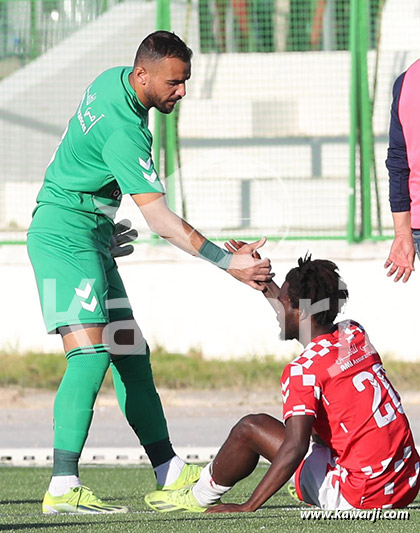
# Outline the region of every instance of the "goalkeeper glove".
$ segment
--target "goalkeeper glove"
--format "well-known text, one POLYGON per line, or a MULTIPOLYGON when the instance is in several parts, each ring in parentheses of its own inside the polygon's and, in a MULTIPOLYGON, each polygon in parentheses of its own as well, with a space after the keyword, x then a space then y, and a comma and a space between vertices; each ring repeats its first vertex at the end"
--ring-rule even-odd
POLYGON ((131 221, 127 219, 123 219, 115 225, 114 231, 111 237, 110 251, 113 258, 121 257, 129 255, 133 253, 134 249, 133 245, 126 243, 130 243, 138 237, 138 233, 136 229, 131 229, 131 221))

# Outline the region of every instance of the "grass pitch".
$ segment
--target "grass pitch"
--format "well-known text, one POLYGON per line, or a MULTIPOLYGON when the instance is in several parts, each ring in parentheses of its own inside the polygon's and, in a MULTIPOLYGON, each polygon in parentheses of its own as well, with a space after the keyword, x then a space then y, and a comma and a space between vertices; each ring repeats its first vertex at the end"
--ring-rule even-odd
MULTIPOLYGON (((286 364, 291 361, 285 359, 281 360, 273 356, 256 357, 228 360, 204 359, 202 353, 192 350, 186 355, 170 353, 158 347, 152 351, 152 363, 155 383, 159 387, 170 389, 201 389, 272 390, 277 391, 279 387, 279 379, 286 364)), ((16 386, 23 388, 39 388, 56 390, 63 376, 67 363, 63 354, 45 354, 31 353, 19 354, 0 350, 0 387, 16 386)), ((384 357, 384 365, 388 376, 395 387, 400 391, 410 390, 417 391, 420 377, 420 369, 417 362, 399 361, 389 357, 384 357)), ((102 389, 113 388, 111 374, 108 370, 102 389)))
MULTIPOLYGON (((0 467, 0 531, 21 531, 36 533, 48 532, 69 533, 137 532, 152 533, 236 533, 292 531, 306 533, 319 533, 326 531, 372 533, 390 532, 418 533, 420 529, 420 497, 409 508, 410 518, 406 521, 381 520, 374 523, 364 520, 302 520, 300 510, 309 508, 300 505, 283 489, 271 499, 256 513, 220 515, 178 513, 160 514, 149 510, 143 500, 143 495, 155 488, 154 477, 150 467, 84 467, 81 472, 83 483, 94 489, 96 494, 105 501, 128 505, 132 512, 126 515, 75 515, 45 516, 41 514, 41 503, 50 475, 50 468, 28 468, 0 467)), ((262 465, 247 479, 238 484, 229 494, 224 497, 224 501, 243 502, 264 474, 268 466, 262 465)))

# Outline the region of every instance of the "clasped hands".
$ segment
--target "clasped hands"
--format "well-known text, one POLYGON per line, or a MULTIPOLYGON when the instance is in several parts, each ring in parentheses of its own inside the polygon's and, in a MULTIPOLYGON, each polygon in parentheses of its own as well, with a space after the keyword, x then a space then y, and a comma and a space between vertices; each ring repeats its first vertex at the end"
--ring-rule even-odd
POLYGON ((270 282, 273 278, 275 274, 271 272, 271 263, 268 258, 262 259, 258 251, 266 243, 267 239, 263 236, 260 240, 249 244, 242 241, 238 241, 231 239, 225 243, 226 249, 234 254, 229 268, 227 272, 240 281, 259 291, 264 291, 266 287, 265 284, 270 282))

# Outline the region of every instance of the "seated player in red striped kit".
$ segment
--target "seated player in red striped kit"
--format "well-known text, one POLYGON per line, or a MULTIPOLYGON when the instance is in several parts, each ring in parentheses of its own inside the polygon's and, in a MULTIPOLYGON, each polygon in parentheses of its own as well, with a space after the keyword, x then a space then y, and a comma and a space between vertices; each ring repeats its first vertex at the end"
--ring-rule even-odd
MULTIPOLYGON (((146 503, 155 510, 163 512, 181 510, 196 512, 253 512, 261 506, 292 477, 298 497, 305 502, 329 510, 357 508, 367 509, 404 507, 414 500, 419 490, 420 459, 399 396, 386 376, 380 357, 372 345, 363 327, 355 321, 334 322, 348 296, 348 291, 333 262, 325 260, 313 260, 307 255, 289 272, 280 288, 272 281, 265 286, 265 295, 276 311, 281 328, 281 339, 299 339, 306 349, 286 366, 281 379, 284 423, 266 414, 247 415, 238 422, 213 461, 203 469, 199 481, 191 487, 169 492, 156 491, 145 496, 146 503), (248 500, 241 504, 220 504, 219 500, 233 485, 250 474, 262 456, 271 461, 271 466, 248 500)), ((230 249, 239 249, 243 243, 231 240, 230 249)))

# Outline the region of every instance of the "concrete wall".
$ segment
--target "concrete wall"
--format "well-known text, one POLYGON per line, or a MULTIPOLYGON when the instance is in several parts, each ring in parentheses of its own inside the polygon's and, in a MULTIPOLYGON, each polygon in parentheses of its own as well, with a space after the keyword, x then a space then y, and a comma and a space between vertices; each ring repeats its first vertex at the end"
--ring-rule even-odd
MULTIPOLYGON (((299 350, 299 343, 278 341, 278 325, 274 314, 262 295, 238 282, 222 271, 198 259, 193 258, 169 245, 151 247, 138 245, 133 256, 119 260, 120 269, 137 319, 151 345, 161 345, 169 350, 185 353, 192 348, 201 350, 206 358, 217 357, 227 358, 271 354, 290 356, 299 350)), ((350 298, 344 316, 356 319, 365 326, 375 347, 383 354, 393 354, 402 359, 420 361, 420 349, 417 341, 418 317, 417 296, 420 292, 420 277, 416 271, 407 285, 396 284, 386 277, 383 265, 388 252, 389 243, 350 246, 343 242, 294 242, 268 244, 266 253, 272 260, 279 284, 289 269, 296 265, 296 258, 305 254, 308 249, 318 258, 327 258, 337 261, 344 279, 348 283, 350 298)), ((48 336, 43 325, 34 278, 23 247, 0 247, 0 272, 2 283, 2 306, 0 310, 0 347, 19 352, 27 350, 61 351, 61 343, 58 336, 48 336)))

